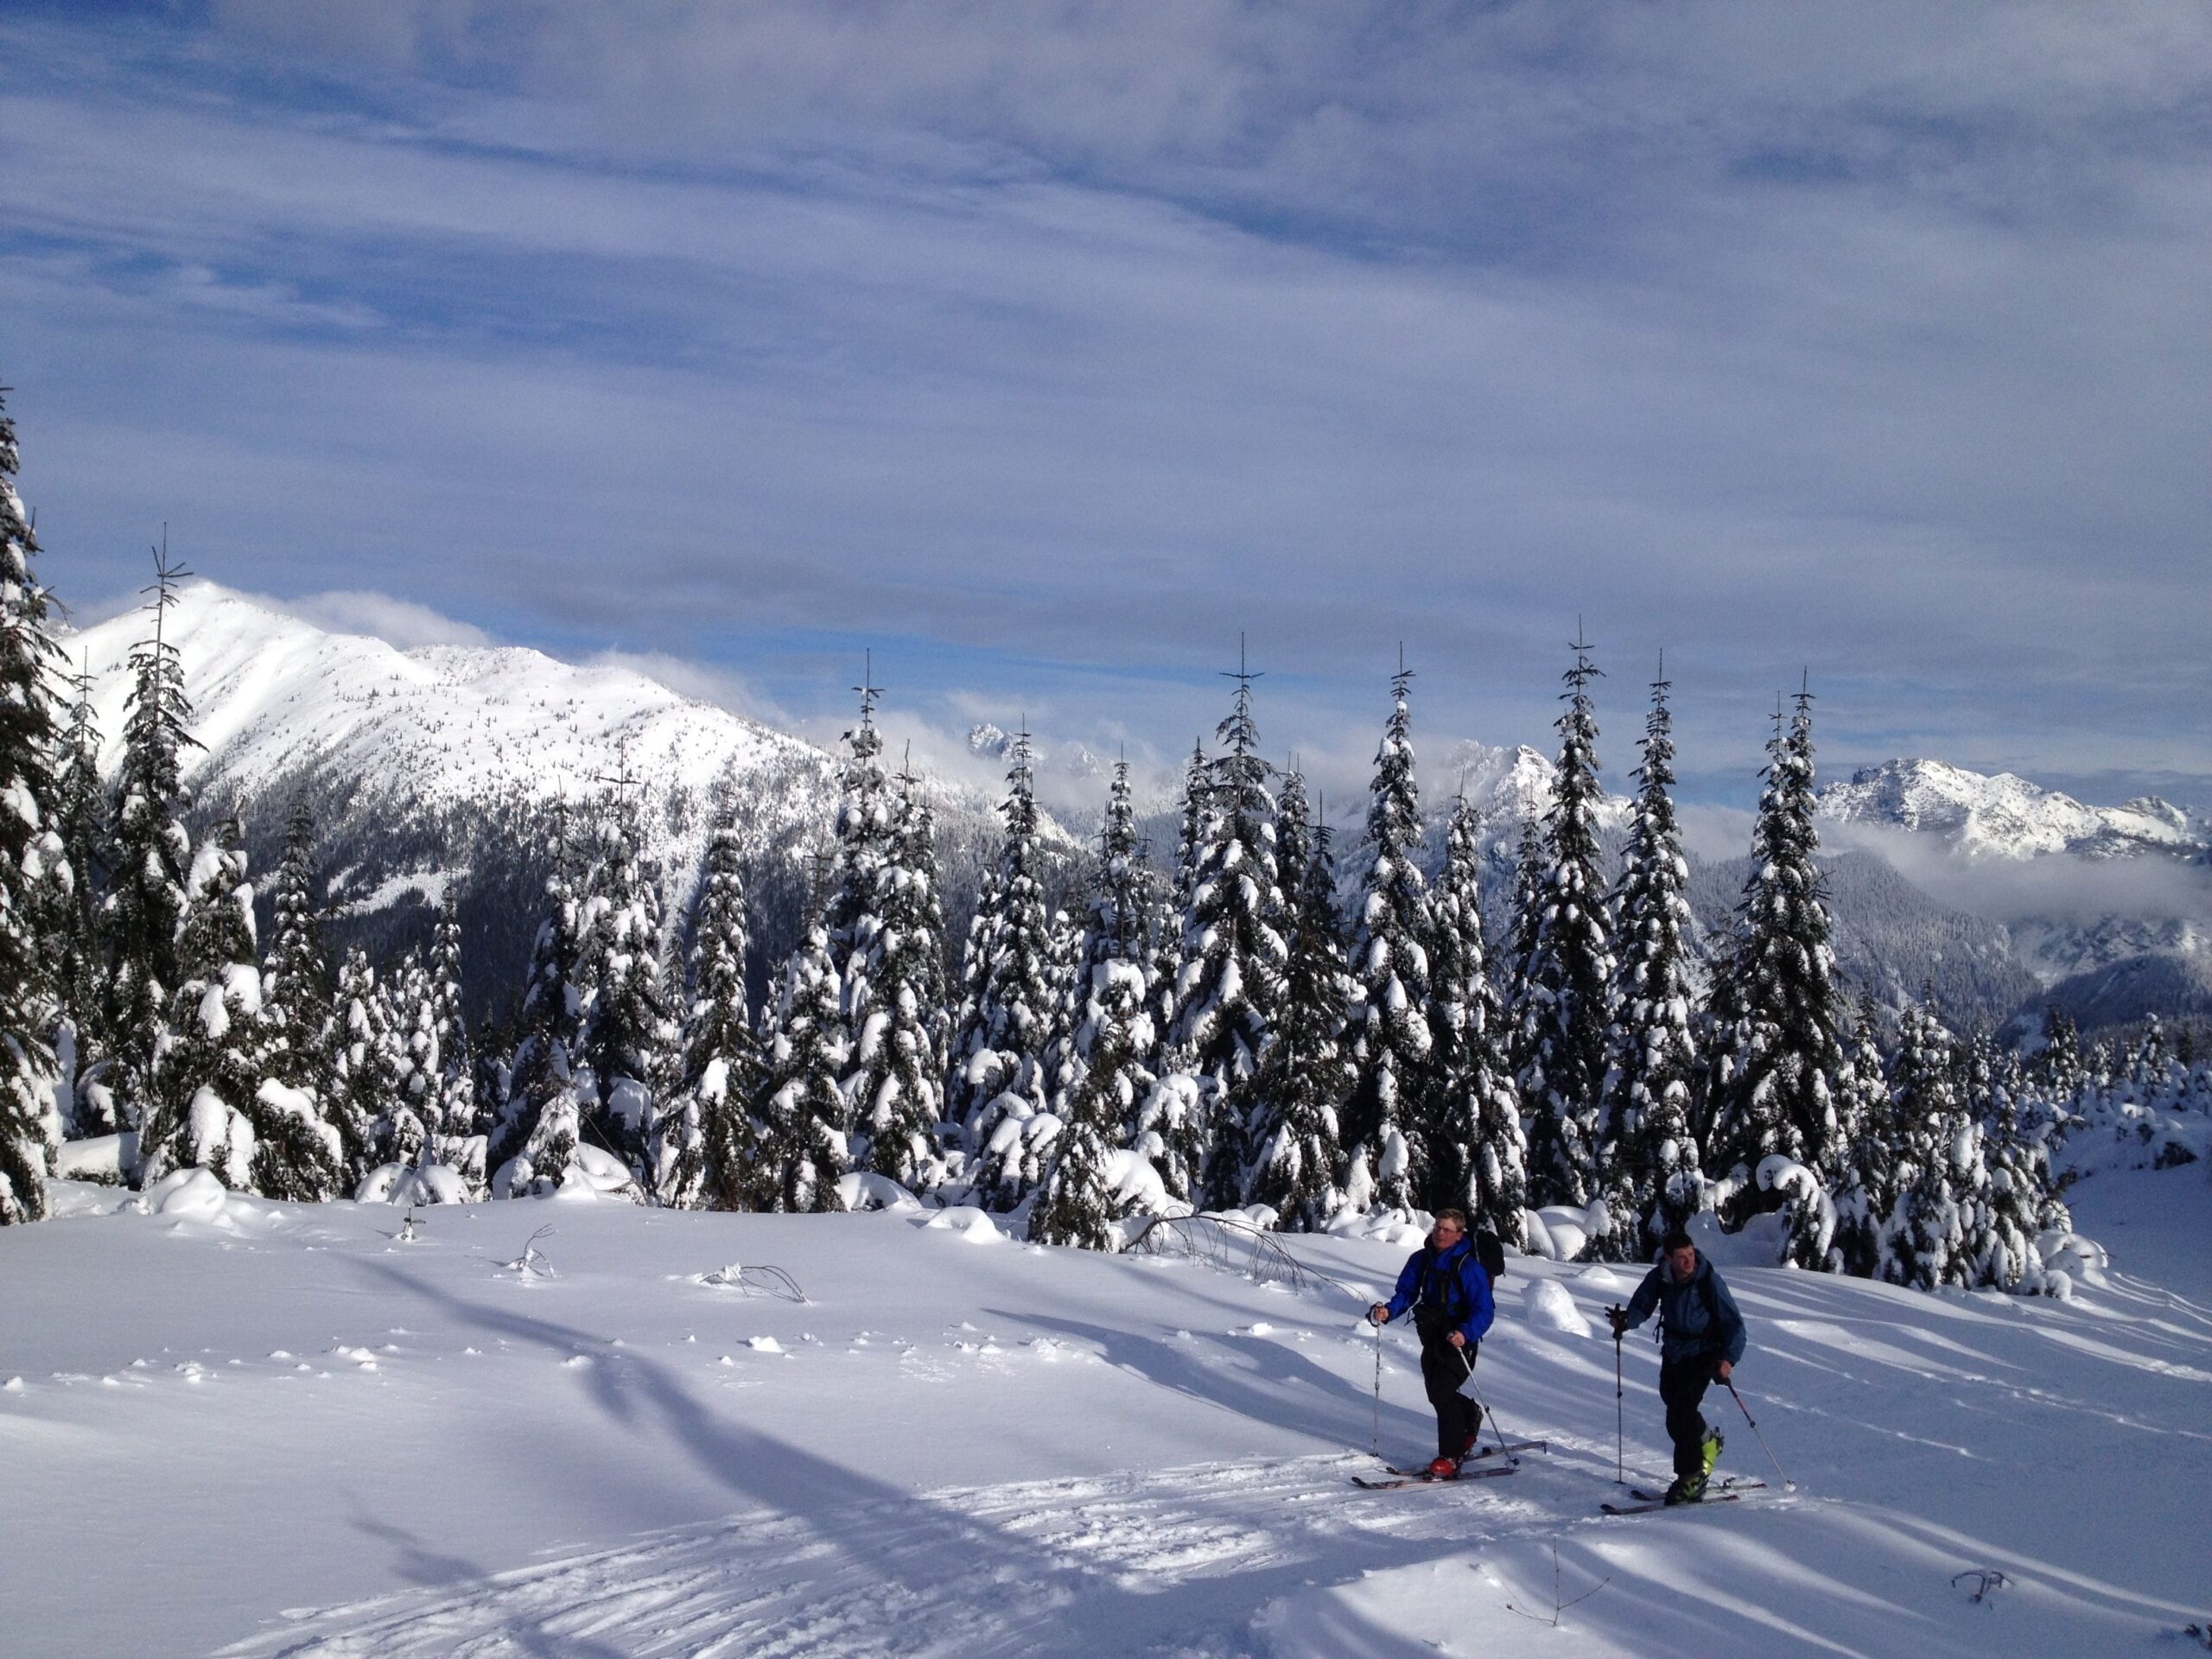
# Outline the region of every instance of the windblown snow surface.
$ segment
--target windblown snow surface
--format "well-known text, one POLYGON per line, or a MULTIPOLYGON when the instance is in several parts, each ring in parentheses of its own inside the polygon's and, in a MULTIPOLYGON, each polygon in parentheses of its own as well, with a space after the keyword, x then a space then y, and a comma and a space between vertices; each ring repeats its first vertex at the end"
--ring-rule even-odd
MULTIPOLYGON (((1034 1249, 987 1226, 892 1212, 814 1217, 677 1213, 563 1201, 435 1208, 412 1243, 391 1207, 225 1202, 198 1215, 112 1213, 126 1194, 60 1183, 63 1220, 0 1231, 0 1600, 10 1654, 276 1656, 1193 1655, 2175 1655, 2212 1602, 2206 1495, 2212 1470, 2212 1197, 2200 1166, 2096 1177, 2078 1190, 2080 1225, 2115 1249, 2113 1268, 2065 1304, 1986 1294, 1929 1295, 1789 1271, 1726 1268, 1752 1328, 1745 1396, 1799 1488, 1691 1511, 1605 1518, 1615 1476, 1614 1351, 1599 1311, 1631 1287, 1628 1272, 1516 1261, 1508 1283, 1553 1282, 1594 1332, 1562 1331, 1555 1297, 1506 1294, 1478 1377, 1510 1433, 1551 1441, 1509 1478, 1368 1493, 1377 1344, 1355 1319, 1405 1253, 1373 1241, 1286 1241, 1346 1287, 1263 1287, 1216 1263, 1034 1249), (732 1264, 784 1268, 807 1301, 749 1291, 732 1264), (543 1225, 549 1278, 503 1268, 543 1225), (2006 1580, 1978 1604, 1954 1575, 1990 1569, 2006 1580)), ((1382 1337, 1379 1444, 1386 1458, 1424 1458, 1433 1443, 1408 1332, 1382 1337)), ((1664 1478, 1653 1344, 1640 1334, 1625 1347, 1630 1479, 1664 1478)), ((1775 1476, 1726 1393, 1707 1408, 1729 1433, 1722 1473, 1775 1476)))

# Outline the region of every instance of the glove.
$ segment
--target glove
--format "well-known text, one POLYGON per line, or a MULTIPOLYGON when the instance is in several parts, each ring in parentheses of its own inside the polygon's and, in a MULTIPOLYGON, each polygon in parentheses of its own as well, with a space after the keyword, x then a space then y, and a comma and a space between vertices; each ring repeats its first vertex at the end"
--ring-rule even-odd
POLYGON ((1605 1310, 1613 1335, 1618 1338, 1625 1335, 1630 1327, 1626 1308, 1619 1306, 1615 1306, 1605 1310))
POLYGON ((1378 1302, 1373 1305, 1369 1311, 1370 1322, 1378 1325, 1387 1323, 1390 1316, 1386 1304, 1378 1302))

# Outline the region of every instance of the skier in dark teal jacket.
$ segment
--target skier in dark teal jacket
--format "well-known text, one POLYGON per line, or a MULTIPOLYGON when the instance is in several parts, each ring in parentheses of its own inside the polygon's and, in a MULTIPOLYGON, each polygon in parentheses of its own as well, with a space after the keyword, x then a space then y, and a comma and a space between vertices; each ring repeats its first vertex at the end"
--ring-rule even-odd
POLYGON ((1389 1303, 1376 1303, 1370 1309, 1370 1319, 1381 1325, 1412 1308, 1422 1344, 1422 1373, 1427 1395, 1438 1416, 1439 1457, 1428 1466, 1431 1476, 1445 1479, 1457 1475, 1460 1463, 1473 1448, 1479 1425, 1479 1407, 1459 1391, 1471 1376, 1481 1338, 1492 1324, 1495 1313, 1491 1287, 1468 1232, 1464 1211, 1447 1208, 1439 1213, 1426 1247, 1408 1259, 1389 1303))
POLYGON ((1664 1496, 1669 1504, 1701 1500, 1723 1443, 1720 1433, 1706 1424, 1700 1408, 1707 1389, 1715 1380, 1726 1384, 1745 1351, 1748 1332, 1728 1287, 1686 1234, 1677 1231, 1662 1241, 1662 1255, 1625 1307, 1607 1310, 1617 1338, 1659 1311, 1662 1323, 1662 1363, 1658 1390, 1666 1409, 1666 1427, 1674 1444, 1675 1480, 1664 1496))

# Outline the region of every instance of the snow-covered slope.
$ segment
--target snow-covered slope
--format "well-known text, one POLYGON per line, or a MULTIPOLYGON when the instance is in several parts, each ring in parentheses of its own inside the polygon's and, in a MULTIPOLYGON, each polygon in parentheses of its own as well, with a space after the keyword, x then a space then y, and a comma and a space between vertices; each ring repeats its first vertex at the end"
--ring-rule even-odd
MULTIPOLYGON (((0 1428, 10 1517, 0 1563, 7 1651, 31 1655, 506 1656, 1125 1655, 1333 1659, 1356 1655, 2036 1656, 2182 1652, 2181 1627, 2205 1618, 2203 1496, 2212 1465, 2209 1284, 2202 1167, 2094 1177, 2081 1191, 2118 1260, 2070 1304, 1900 1288, 1724 1263, 1751 1331, 1739 1386, 1798 1491, 1613 1520, 1616 1402, 1601 1309, 1633 1288, 1626 1272, 1515 1262, 1477 1375, 1507 1430, 1551 1443, 1508 1478, 1365 1494, 1349 1476, 1433 1450, 1412 1344, 1395 1329, 1376 1346, 1356 1312, 1404 1259, 1404 1245, 1285 1239, 1344 1287, 1261 1287, 1221 1265, 1026 1248, 971 1215, 744 1216, 558 1203, 438 1207, 410 1244, 389 1207, 226 1202, 195 1215, 96 1214, 127 1194, 61 1187, 67 1219, 0 1231, 0 1428), (809 1300, 798 1306, 707 1281, 731 1262, 783 1267, 809 1300), (551 1279, 502 1268, 547 1223, 551 1279), (1537 1282, 1562 1290, 1594 1335, 1564 1330, 1537 1282), (1958 1575, 1991 1568, 2006 1582, 1978 1605, 1958 1575)), ((1642 1332, 1624 1345, 1628 1478, 1663 1478, 1655 1347, 1642 1332)), ((1727 1436, 1722 1473, 1776 1478, 1726 1393, 1706 1404, 1727 1436)))
POLYGON ((1838 824, 1879 824, 1933 836, 1952 849, 1969 856, 2024 859, 2060 853, 2090 858, 2128 857, 2147 853, 2183 857, 2200 856, 2212 848, 2212 821, 2156 798, 2139 798, 2116 808, 2094 807, 2007 772, 1986 777, 1937 760, 1899 759, 1857 771, 1849 780, 1821 791, 1821 816, 1838 824))
MULTIPOLYGON (((207 582, 183 587, 165 626, 181 658, 200 749, 187 757, 187 780, 200 793, 325 768, 357 780, 373 793, 445 805, 513 791, 537 799, 595 796, 623 766, 659 786, 704 791, 722 778, 818 753, 808 745, 727 710, 689 698, 626 668, 571 665, 529 649, 433 645, 404 652, 372 637, 329 632, 207 582)), ((130 648, 147 632, 148 614, 134 610, 67 638, 66 646, 92 673, 107 766, 119 762, 130 648)))

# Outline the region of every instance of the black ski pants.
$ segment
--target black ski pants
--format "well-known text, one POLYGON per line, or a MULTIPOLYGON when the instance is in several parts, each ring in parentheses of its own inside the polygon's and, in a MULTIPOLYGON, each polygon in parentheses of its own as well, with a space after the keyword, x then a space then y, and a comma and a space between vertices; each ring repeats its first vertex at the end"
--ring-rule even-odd
POLYGON ((1674 1470, 1678 1478, 1694 1478, 1703 1471, 1702 1446, 1708 1427, 1700 1408, 1706 1391, 1717 1378, 1718 1357, 1709 1353, 1678 1359, 1662 1359, 1658 1387, 1666 1414, 1666 1427, 1674 1446, 1674 1470))
POLYGON ((1469 1449, 1479 1427, 1480 1408, 1459 1389, 1467 1381, 1478 1352, 1478 1342, 1455 1348, 1446 1332, 1424 1340, 1421 1354, 1422 1376, 1427 1397, 1437 1414, 1439 1456, 1458 1459, 1469 1449))

